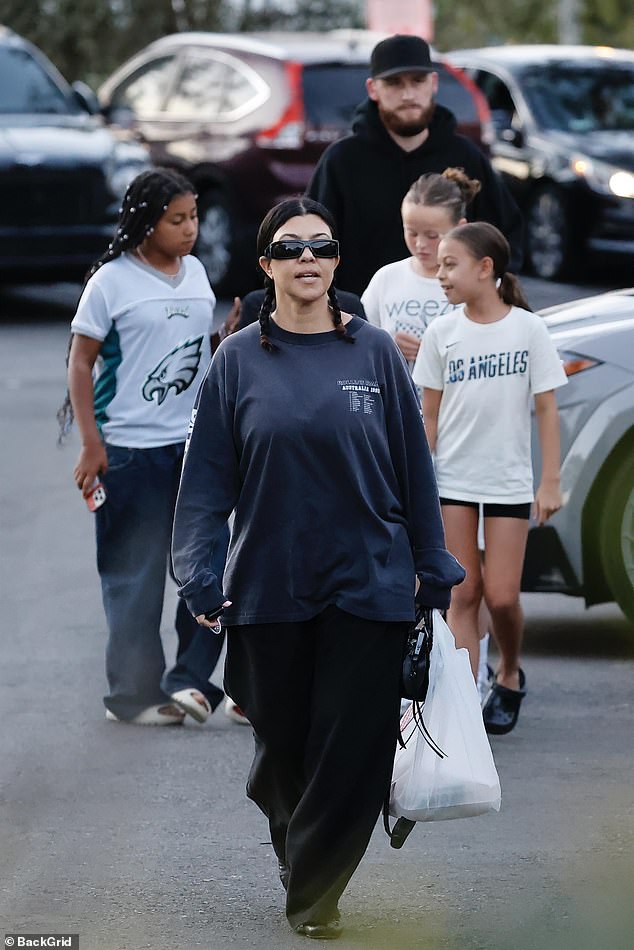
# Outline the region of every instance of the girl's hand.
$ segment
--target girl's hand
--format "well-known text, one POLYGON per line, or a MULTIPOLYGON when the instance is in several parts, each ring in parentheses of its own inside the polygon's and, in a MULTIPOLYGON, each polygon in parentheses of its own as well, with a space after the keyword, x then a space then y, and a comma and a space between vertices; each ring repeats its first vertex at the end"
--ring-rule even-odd
POLYGON ((534 505, 535 518, 540 526, 562 507, 562 498, 558 481, 552 482, 542 482, 537 490, 534 505))
POLYGON ((411 361, 415 360, 421 344, 420 338, 412 334, 401 331, 395 334, 394 339, 406 360, 411 361))
POLYGON ((84 499, 88 495, 96 478, 108 470, 108 461, 105 447, 101 441, 92 443, 83 446, 73 473, 76 485, 82 492, 84 499))

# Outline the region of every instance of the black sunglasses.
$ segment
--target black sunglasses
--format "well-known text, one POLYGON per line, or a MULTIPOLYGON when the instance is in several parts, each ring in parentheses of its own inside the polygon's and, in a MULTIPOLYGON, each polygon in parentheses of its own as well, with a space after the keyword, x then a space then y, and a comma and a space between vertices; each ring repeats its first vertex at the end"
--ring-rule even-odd
POLYGON ((311 252, 316 258, 333 258, 339 256, 339 241, 334 239, 317 239, 305 241, 297 239, 287 239, 270 243, 263 254, 269 259, 286 260, 300 258, 307 247, 311 252))

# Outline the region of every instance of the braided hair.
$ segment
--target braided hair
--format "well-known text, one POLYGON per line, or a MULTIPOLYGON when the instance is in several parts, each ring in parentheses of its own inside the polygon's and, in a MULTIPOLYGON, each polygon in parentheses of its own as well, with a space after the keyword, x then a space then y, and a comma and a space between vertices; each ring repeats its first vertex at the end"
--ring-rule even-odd
MULTIPOLYGON (((284 200, 275 206, 267 213, 260 226, 257 237, 257 250, 258 258, 265 256, 265 251, 273 240, 275 233, 290 219, 297 216, 316 215, 327 225, 333 238, 336 238, 336 224, 330 212, 321 204, 307 197, 296 197, 284 200)), ((270 314, 276 307, 275 284, 271 277, 265 274, 264 283, 265 294, 259 311, 260 339, 261 346, 269 353, 278 349, 270 338, 270 314)), ((332 312, 334 328, 340 337, 349 343, 354 343, 354 337, 347 334, 346 328, 342 321, 342 315, 334 287, 331 285, 328 291, 329 306, 332 312)))
POLYGON ((136 248, 151 234, 170 203, 176 197, 190 193, 194 194, 195 190, 191 183, 178 172, 165 168, 143 171, 131 183, 126 192, 120 209, 116 232, 105 253, 94 262, 87 274, 85 283, 106 263, 115 259, 126 251, 136 248))
MULTIPOLYGON (((104 254, 93 263, 85 277, 82 292, 89 280, 102 266, 119 257, 126 251, 132 250, 142 244, 146 237, 150 236, 172 200, 176 197, 195 192, 193 185, 181 174, 168 168, 155 168, 144 172, 136 176, 127 189, 120 209, 115 233, 104 254)), ((70 396, 68 389, 63 402, 56 414, 59 426, 58 443, 62 442, 71 429, 74 417, 70 396)), ((73 334, 70 336, 66 356, 66 365, 68 366, 73 334)))

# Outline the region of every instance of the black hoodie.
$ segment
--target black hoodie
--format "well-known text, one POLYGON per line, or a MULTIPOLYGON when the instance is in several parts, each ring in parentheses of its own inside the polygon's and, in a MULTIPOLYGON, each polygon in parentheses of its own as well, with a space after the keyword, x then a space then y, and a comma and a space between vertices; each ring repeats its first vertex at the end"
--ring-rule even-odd
POLYGON ((309 183, 306 194, 325 205, 334 214, 341 243, 341 260, 336 277, 338 286, 361 295, 375 272, 384 265, 409 256, 404 240, 400 211, 402 201, 411 184, 422 174, 442 171, 451 166, 463 168, 467 175, 480 181, 483 187, 468 209, 468 219, 486 220, 499 228, 510 242, 512 252, 510 270, 518 271, 522 258, 522 220, 514 200, 481 151, 469 140, 456 132, 456 121, 452 113, 441 105, 436 105, 426 141, 414 151, 406 152, 392 139, 381 121, 376 104, 368 99, 356 110, 352 134, 332 144, 323 154, 309 183))

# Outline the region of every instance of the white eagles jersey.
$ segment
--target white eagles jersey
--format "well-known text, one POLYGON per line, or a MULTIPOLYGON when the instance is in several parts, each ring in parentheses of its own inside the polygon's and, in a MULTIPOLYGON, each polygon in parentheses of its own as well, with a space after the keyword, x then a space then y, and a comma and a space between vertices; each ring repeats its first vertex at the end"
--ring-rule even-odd
POLYGON ((184 441, 198 389, 211 358, 210 339, 215 298, 203 266, 198 259, 190 255, 183 257, 179 273, 172 277, 144 264, 127 253, 102 266, 87 283, 71 326, 71 331, 103 342, 96 366, 94 389, 95 418, 106 443, 132 448, 150 448, 184 441))

